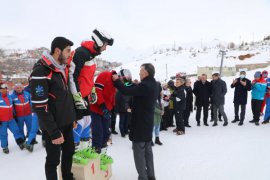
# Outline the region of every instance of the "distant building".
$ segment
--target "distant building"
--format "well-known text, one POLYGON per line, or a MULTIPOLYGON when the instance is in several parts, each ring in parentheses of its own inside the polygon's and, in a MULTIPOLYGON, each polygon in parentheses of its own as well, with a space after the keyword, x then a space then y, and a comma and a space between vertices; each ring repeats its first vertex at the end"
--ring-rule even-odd
MULTIPOLYGON (((197 67, 197 74, 199 75, 203 74, 207 74, 208 79, 210 77, 211 77, 214 72, 218 72, 220 71, 220 67, 197 67)), ((235 76, 237 72, 237 71, 236 67, 223 67, 222 70, 222 76, 235 76)))

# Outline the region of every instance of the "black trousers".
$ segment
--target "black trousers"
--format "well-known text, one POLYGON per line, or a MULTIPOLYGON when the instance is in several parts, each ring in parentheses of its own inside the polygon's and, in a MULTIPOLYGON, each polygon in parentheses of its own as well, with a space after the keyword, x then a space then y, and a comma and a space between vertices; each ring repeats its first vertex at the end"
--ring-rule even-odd
POLYGON ((179 111, 175 111, 176 126, 176 128, 178 131, 182 131, 185 132, 185 128, 183 114, 183 110, 177 110, 179 111))
POLYGON ((263 100, 258 100, 252 99, 251 103, 253 115, 253 120, 256 120, 254 121, 259 122, 260 118, 260 111, 262 106, 263 100))
POLYGON ((162 117, 161 125, 160 129, 163 130, 167 128, 168 126, 170 115, 170 113, 169 106, 165 107, 164 108, 164 113, 162 117))
POLYGON ((183 115, 184 121, 184 125, 189 125, 189 121, 190 113, 192 113, 188 110, 184 110, 183 115))
POLYGON ((173 120, 175 112, 174 109, 169 109, 169 117, 167 123, 167 127, 172 126, 173 126, 174 122, 173 120))
POLYGON ((115 113, 114 109, 112 109, 111 114, 111 130, 114 131, 115 131, 116 119, 117 114, 115 113))
POLYGON ((243 122, 245 118, 246 104, 242 104, 234 103, 235 116, 235 120, 237 120, 243 122), (241 107, 240 120, 239 117, 239 105, 241 107))
POLYGON ((61 166, 62 176, 63 180, 73 180, 73 174, 71 173, 72 163, 72 157, 75 151, 73 135, 73 124, 71 124, 60 129, 63 135, 64 139, 65 140, 63 144, 59 145, 52 144, 52 141, 49 135, 45 130, 44 132, 44 136, 46 143, 46 151, 47 155, 46 158, 45 167, 46 179, 49 180, 56 180, 58 179, 57 172, 57 166, 59 165, 60 161, 60 156, 61 158, 61 166))
POLYGON ((203 106, 197 106, 196 116, 196 120, 199 124, 201 117, 201 111, 203 107, 203 119, 204 123, 207 123, 208 117, 208 111, 209 105, 205 105, 203 106))

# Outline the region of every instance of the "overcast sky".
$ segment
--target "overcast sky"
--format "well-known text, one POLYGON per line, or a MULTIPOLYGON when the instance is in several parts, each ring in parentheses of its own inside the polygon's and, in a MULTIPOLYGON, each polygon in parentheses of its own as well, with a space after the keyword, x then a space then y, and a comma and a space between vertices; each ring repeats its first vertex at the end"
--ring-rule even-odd
POLYGON ((18 48, 29 48, 42 46, 49 47, 52 40, 55 36, 65 36, 75 42, 75 46, 78 46, 81 41, 91 37, 91 31, 96 27, 101 27, 111 34, 115 40, 115 45, 106 52, 105 56, 110 56, 116 59, 128 58, 127 53, 132 53, 159 45, 172 43, 175 41, 182 43, 197 41, 210 41, 216 38, 225 41, 233 41, 238 43, 241 39, 247 41, 261 39, 266 35, 270 34, 270 26, 269 22, 270 12, 270 0, 1 0, 0 13, 1 20, 0 31, 0 46, 14 47, 18 48))

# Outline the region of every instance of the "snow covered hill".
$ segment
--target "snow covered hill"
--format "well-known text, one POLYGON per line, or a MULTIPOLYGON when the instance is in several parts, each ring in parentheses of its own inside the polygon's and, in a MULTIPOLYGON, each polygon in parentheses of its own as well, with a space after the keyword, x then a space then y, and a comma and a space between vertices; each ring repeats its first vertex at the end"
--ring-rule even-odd
MULTIPOLYGON (((129 63, 125 63, 117 69, 125 68, 130 69, 134 78, 138 79, 139 77, 138 72, 139 74, 140 65, 144 63, 151 63, 155 66, 156 70, 156 79, 162 81, 168 80, 171 76, 175 76, 176 72, 185 72, 188 74, 197 74, 197 67, 213 67, 211 66, 219 67, 221 62, 220 47, 216 47, 219 46, 226 47, 224 43, 217 41, 206 43, 204 48, 200 48, 198 43, 193 43, 184 45, 181 50, 172 50, 168 48, 158 50, 153 54, 147 58, 135 61, 129 63)), ((227 50, 226 57, 225 55, 223 66, 232 67, 236 65, 247 64, 251 64, 266 63, 270 61, 270 53, 269 42, 265 42, 265 44, 262 42, 258 42, 257 44, 244 46, 244 47, 231 50, 227 50), (238 57, 241 55, 245 55, 247 54, 255 55, 244 60, 240 60, 238 57)))

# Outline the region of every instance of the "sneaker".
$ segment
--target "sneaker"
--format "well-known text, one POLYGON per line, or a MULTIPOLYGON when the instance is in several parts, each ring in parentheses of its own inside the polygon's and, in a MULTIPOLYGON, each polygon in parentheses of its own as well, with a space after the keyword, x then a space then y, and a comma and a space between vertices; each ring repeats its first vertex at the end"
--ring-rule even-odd
POLYGON ((8 154, 9 154, 9 150, 7 146, 6 148, 3 148, 3 153, 8 154))
POLYGON ((270 122, 266 120, 267 121, 263 121, 262 124, 268 124, 270 122))
POLYGON ((173 131, 174 132, 176 133, 177 131, 176 127, 173 131))
POLYGON ((213 127, 218 126, 218 125, 219 124, 215 123, 214 122, 213 127))
POLYGON ((209 126, 208 123, 204 123, 205 126, 209 126))
POLYGON ((227 126, 228 124, 228 122, 224 122, 223 126, 227 126))

